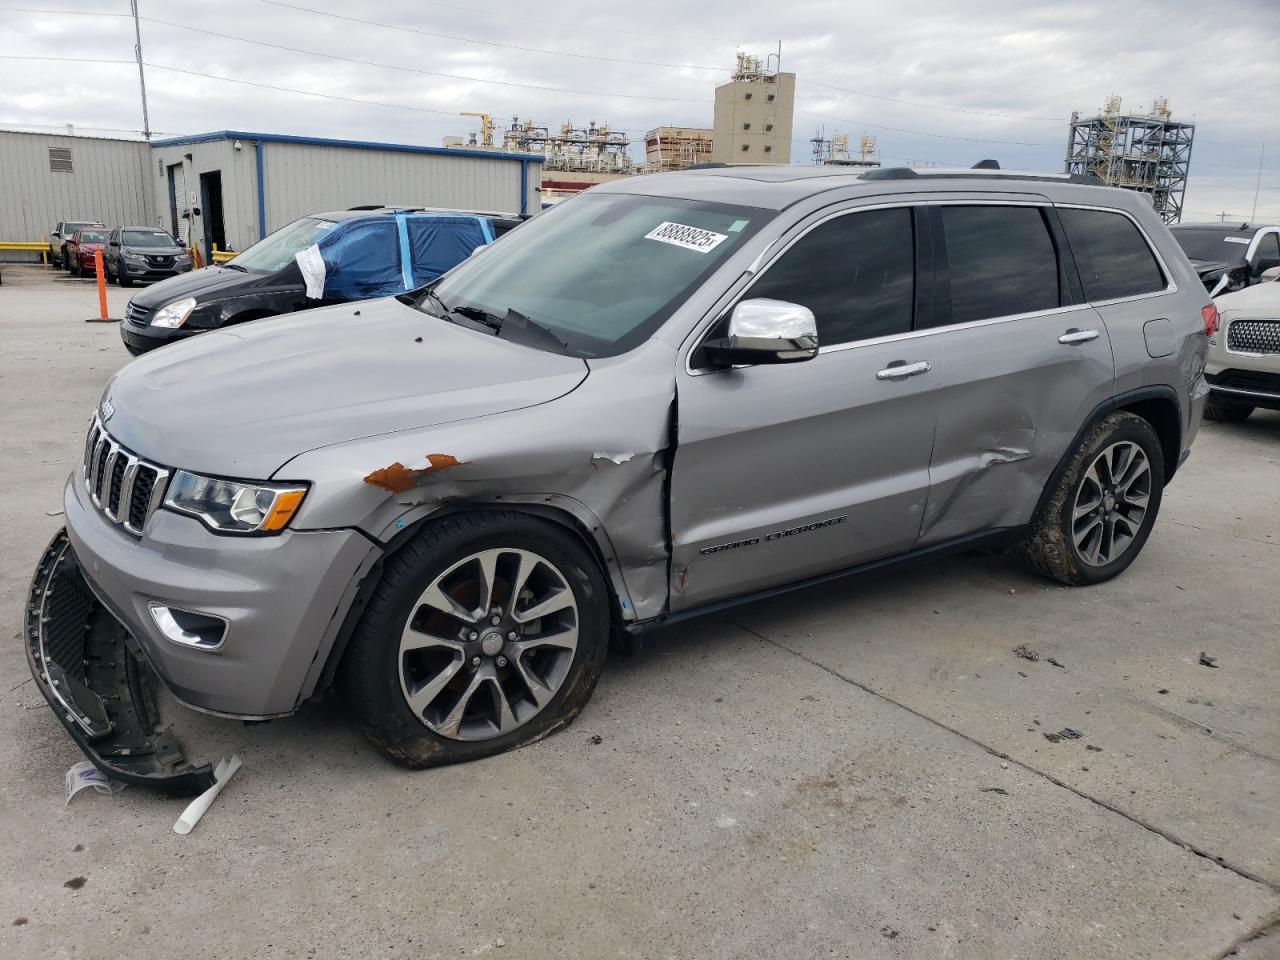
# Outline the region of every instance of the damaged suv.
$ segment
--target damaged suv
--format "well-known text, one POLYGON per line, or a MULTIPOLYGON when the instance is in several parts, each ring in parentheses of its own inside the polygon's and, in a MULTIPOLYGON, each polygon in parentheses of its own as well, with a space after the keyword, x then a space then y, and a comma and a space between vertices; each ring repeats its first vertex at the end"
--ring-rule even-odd
POLYGON ((107 386, 64 496, 66 523, 36 570, 25 631, 31 668, 57 716, 92 760, 115 777, 184 792, 209 785, 210 768, 190 762, 155 715, 152 676, 193 709, 244 720, 283 717, 335 686, 369 740, 394 761, 416 767, 478 758, 530 742, 568 724, 588 701, 610 646, 628 648, 649 627, 903 558, 981 544, 1010 545, 1039 572, 1074 586, 1106 581, 1133 563, 1153 527, 1164 487, 1187 456, 1204 407, 1206 345, 1217 315, 1186 259, 1143 197, 1064 175, 789 167, 692 170, 609 183, 551 209, 426 287, 391 298, 218 330, 129 364, 107 386))

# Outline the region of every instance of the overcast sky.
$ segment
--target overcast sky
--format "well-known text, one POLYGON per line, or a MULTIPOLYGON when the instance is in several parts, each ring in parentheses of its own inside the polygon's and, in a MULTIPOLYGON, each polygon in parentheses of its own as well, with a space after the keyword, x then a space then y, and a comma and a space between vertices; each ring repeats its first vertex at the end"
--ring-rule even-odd
MULTIPOLYGON (((1121 94, 1126 108, 1146 113, 1155 97, 1167 96, 1174 118, 1197 123, 1185 220, 1250 216, 1261 147, 1266 146, 1257 219, 1280 220, 1280 23, 1275 0, 1078 1, 1069 3, 849 0, 632 0, 628 3, 388 0, 365 4, 332 0, 139 0, 152 130, 170 134, 232 129, 438 145, 444 136, 475 129, 458 111, 490 112, 503 124, 516 114, 544 124, 606 122, 638 139, 657 124, 711 126, 713 85, 727 78, 738 49, 764 56, 782 44, 782 68, 798 74, 793 162, 807 162, 814 133, 874 134, 886 164, 927 161, 966 165, 991 156, 1007 167, 1061 170, 1070 113, 1095 113, 1109 94, 1121 94)), ((136 65, 129 63, 63 63, 17 57, 70 57, 131 61, 134 39, 128 0, 0 0, 0 126, 51 130, 72 122, 80 132, 127 136, 142 128, 136 65)))

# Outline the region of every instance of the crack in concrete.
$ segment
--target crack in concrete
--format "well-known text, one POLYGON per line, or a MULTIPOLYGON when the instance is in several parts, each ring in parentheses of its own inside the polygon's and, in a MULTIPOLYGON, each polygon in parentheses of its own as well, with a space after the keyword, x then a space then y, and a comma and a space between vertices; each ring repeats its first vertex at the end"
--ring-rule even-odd
POLYGON ((1274 547, 1280 544, 1273 540, 1260 539, 1215 528, 1207 528, 1190 523, 1171 519, 1166 522, 1204 532, 1274 547))
POLYGON ((1264 920, 1261 925, 1245 934, 1232 943, 1225 951, 1217 955, 1213 960, 1224 960, 1237 955, 1240 949, 1271 934, 1280 934, 1280 911, 1277 911, 1264 920))
POLYGON ((996 758, 1009 762, 1066 790, 1085 800, 1121 817, 1177 846, 1245 879, 1260 885, 1273 892, 1280 893, 1280 883, 1273 882, 1246 869, 1216 856, 1169 831, 1124 810, 1105 800, 1091 795, 1047 772, 1015 758, 972 736, 889 696, 805 654, 736 621, 727 622, 748 634, 798 658, 842 681, 905 711, 978 747, 996 758))

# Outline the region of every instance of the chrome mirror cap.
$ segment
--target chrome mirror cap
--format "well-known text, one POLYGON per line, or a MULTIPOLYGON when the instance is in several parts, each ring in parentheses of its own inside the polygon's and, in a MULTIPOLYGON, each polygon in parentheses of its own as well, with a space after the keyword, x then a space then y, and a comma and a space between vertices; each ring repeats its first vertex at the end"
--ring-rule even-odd
POLYGON ((727 366, 751 364, 796 362, 811 359, 819 353, 816 320, 811 310, 802 305, 773 299, 757 298, 741 301, 735 306, 729 318, 727 336, 706 342, 703 349, 708 360, 714 364, 727 366))

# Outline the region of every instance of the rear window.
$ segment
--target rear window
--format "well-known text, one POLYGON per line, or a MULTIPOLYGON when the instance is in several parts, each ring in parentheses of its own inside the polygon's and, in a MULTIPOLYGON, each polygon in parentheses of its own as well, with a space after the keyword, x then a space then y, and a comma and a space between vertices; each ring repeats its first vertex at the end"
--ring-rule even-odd
POLYGON ((1040 207, 1000 206, 940 206, 949 272, 951 303, 951 323, 961 323, 1052 309, 1059 306, 1059 273, 1055 249, 1040 207))
POLYGON ((1063 208, 1058 211, 1082 281, 1086 300, 1101 301, 1161 291, 1167 286, 1164 275, 1147 242, 1133 221, 1121 214, 1101 211, 1063 208))
POLYGON ((1171 232, 1179 245, 1190 259, 1211 262, 1222 262, 1233 266, 1244 262, 1253 234, 1248 232, 1233 231, 1229 228, 1222 229, 1184 228, 1172 227, 1171 232))

